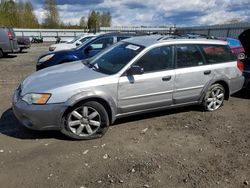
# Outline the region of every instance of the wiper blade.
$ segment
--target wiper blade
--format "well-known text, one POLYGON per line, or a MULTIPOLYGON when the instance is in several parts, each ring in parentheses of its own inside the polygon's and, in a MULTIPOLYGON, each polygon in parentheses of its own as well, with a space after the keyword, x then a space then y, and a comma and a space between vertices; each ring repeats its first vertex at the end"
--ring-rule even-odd
POLYGON ((90 61, 85 59, 86 60, 82 60, 82 63, 88 67, 88 68, 92 68, 96 70, 97 70, 97 67, 93 64, 90 63, 90 61))

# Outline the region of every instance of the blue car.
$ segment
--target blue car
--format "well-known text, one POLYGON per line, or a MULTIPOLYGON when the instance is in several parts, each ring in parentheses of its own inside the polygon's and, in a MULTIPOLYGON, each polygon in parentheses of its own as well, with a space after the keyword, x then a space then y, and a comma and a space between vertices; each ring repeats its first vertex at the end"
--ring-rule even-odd
POLYGON ((74 49, 69 50, 65 50, 53 52, 49 52, 39 57, 37 63, 36 67, 37 71, 48 67, 64 63, 80 60, 90 58, 106 48, 121 40, 132 37, 133 35, 134 34, 124 33, 107 33, 109 34, 104 34, 96 36, 93 37, 85 42, 81 45, 74 49))

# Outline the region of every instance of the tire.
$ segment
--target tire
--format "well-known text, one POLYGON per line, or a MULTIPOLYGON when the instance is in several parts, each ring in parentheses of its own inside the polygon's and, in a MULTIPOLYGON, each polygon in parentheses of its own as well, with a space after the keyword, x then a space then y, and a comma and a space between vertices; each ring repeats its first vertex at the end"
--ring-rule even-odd
POLYGON ((0 58, 4 57, 4 54, 0 48, 0 58))
POLYGON ((225 88, 220 84, 213 84, 209 89, 206 94, 203 100, 202 104, 203 108, 207 111, 214 111, 218 109, 222 106, 223 106, 225 95, 225 88))
POLYGON ((106 132, 109 126, 109 118, 107 113, 105 109, 100 103, 94 101, 90 101, 85 103, 81 103, 68 110, 66 114, 63 118, 63 127, 61 131, 62 133, 71 138, 79 140, 87 140, 99 138, 103 136, 106 132))

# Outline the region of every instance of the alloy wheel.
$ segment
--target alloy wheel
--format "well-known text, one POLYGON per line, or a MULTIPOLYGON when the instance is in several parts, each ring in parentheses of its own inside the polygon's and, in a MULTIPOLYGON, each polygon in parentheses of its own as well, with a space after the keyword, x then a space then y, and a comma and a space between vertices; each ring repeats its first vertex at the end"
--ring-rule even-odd
POLYGON ((206 98, 207 108, 209 111, 214 111, 218 109, 223 104, 224 100, 224 90, 222 88, 218 87, 217 87, 213 89, 212 89, 207 99, 206 98))
POLYGON ((98 111, 95 109, 91 107, 87 106, 83 106, 74 110, 69 114, 67 122, 69 128, 71 132, 77 135, 82 137, 86 136, 90 136, 96 133, 100 127, 101 125, 101 117, 98 111))

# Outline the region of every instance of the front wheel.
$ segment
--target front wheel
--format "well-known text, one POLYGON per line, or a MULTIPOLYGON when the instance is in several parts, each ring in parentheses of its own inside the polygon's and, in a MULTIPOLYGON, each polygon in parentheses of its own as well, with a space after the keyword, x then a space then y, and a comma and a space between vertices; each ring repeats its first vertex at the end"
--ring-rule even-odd
POLYGON ((206 94, 203 100, 203 106, 205 110, 210 111, 214 111, 221 107, 223 104, 225 96, 225 91, 224 87, 220 84, 213 84, 209 89, 206 94))
POLYGON ((74 107, 68 111, 64 118, 64 125, 61 131, 64 134, 74 139, 83 140, 87 140, 102 137, 105 133, 109 125, 109 118, 107 113, 104 107, 99 103, 94 101, 90 101, 82 104, 79 104, 74 107))

